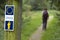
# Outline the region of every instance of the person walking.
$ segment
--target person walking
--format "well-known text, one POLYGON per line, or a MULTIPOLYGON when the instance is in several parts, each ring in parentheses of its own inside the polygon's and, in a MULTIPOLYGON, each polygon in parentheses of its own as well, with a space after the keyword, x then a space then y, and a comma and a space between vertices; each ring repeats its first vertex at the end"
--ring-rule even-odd
POLYGON ((46 30, 47 25, 47 21, 49 17, 49 15, 46 7, 43 11, 43 30, 46 30))

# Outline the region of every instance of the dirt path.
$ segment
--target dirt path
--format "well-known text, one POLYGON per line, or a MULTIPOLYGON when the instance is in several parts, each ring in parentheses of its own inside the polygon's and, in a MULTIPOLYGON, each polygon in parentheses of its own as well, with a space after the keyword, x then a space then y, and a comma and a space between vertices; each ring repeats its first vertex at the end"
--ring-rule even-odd
MULTIPOLYGON (((42 29, 42 23, 40 27, 38 27, 38 29, 30 36, 29 40, 41 40, 42 33, 44 32, 42 29)), ((49 23, 53 18, 53 16, 50 16, 48 20, 49 23)))

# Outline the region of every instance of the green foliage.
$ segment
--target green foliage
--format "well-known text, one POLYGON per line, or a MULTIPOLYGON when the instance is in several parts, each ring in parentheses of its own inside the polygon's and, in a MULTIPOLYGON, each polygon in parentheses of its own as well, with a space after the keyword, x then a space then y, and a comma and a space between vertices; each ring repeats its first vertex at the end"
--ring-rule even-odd
POLYGON ((0 15, 4 15, 4 11, 6 2, 6 0, 0 0, 0 15))
MULTIPOLYGON (((29 19, 30 21, 23 20, 25 23, 23 23, 22 31, 21 35, 22 37, 21 36, 22 39, 20 40, 29 40, 30 35, 41 25, 41 23, 42 19, 41 21, 42 17, 41 11, 31 11, 32 15, 31 14, 31 19, 29 19), (26 21, 27 22, 25 22, 25 21, 26 21)), ((24 13, 25 13, 25 12, 24 11, 24 13)), ((24 16, 24 18, 25 18, 25 17, 24 16)))
POLYGON ((60 40, 60 35, 59 37, 60 33, 60 21, 59 23, 60 19, 59 21, 60 18, 59 17, 60 15, 57 15, 60 13, 59 11, 56 11, 58 14, 55 13, 54 17, 55 16, 52 21, 48 24, 48 26, 47 30, 43 33, 42 40, 60 40))
POLYGON ((6 2, 6 0, 0 0, 0 4, 2 4, 6 2))
POLYGON ((0 15, 4 15, 4 12, 1 8, 0 11, 0 15))
POLYGON ((23 0, 23 9, 26 10, 26 7, 30 5, 31 6, 31 10, 42 10, 43 8, 45 8, 45 7, 49 9, 57 9, 57 10, 60 10, 60 0, 23 0), (27 5, 27 6, 24 6, 24 5, 27 5), (27 4, 28 4, 28 5, 27 4))
POLYGON ((3 11, 5 8, 6 0, 0 0, 0 7, 3 11))
POLYGON ((5 17, 0 15, 0 40, 4 40, 4 28, 3 30, 4 26, 4 21, 3 18, 5 17))
POLYGON ((49 1, 51 0, 23 0, 23 9, 27 10, 26 9, 26 7, 29 6, 30 4, 31 8, 29 9, 34 10, 41 10, 45 7, 49 9, 51 5, 49 1), (25 6, 26 4, 27 6, 25 6))
POLYGON ((60 0, 53 0, 53 4, 55 5, 57 10, 60 10, 60 0))
POLYGON ((23 11, 30 10, 31 10, 31 6, 26 4, 23 4, 23 8, 22 6, 23 10, 23 11))

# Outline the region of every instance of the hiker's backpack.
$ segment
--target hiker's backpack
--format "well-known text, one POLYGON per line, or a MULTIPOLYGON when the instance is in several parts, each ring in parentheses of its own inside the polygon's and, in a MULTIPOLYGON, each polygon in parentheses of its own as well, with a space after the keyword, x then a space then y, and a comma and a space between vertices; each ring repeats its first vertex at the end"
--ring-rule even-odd
POLYGON ((47 19, 49 16, 47 11, 44 11, 43 14, 43 19, 47 19))

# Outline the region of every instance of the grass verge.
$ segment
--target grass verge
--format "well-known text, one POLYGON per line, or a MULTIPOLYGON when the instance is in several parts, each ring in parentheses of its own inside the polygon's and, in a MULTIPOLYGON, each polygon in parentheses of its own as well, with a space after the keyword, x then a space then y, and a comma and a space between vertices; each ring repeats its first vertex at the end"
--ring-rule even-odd
POLYGON ((60 40, 60 26, 57 19, 55 17, 48 25, 48 29, 43 33, 42 40, 60 40))
POLYGON ((22 39, 20 40, 28 40, 31 34, 39 27, 41 23, 41 19, 43 19, 41 17, 42 15, 40 11, 33 11, 31 12, 32 14, 30 21, 25 23, 23 26, 22 31, 22 38, 21 36, 22 39))

